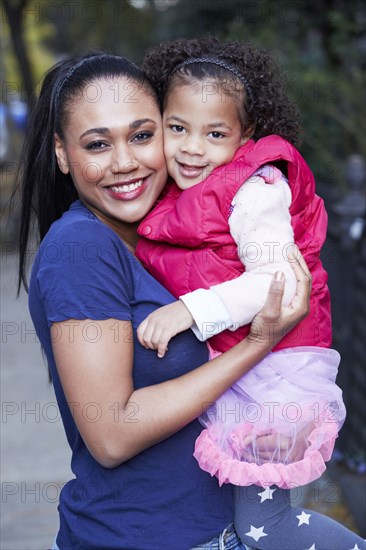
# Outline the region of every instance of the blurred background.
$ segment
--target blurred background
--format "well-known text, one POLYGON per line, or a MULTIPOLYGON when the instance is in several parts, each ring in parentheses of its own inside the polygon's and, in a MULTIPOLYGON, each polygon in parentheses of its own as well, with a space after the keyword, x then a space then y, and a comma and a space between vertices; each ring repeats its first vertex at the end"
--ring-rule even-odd
POLYGON ((16 208, 9 217, 8 202, 15 176, 29 111, 36 99, 42 74, 64 55, 96 48, 127 56, 139 64, 149 46, 177 37, 194 37, 212 34, 228 40, 243 40, 273 52, 285 71, 287 92, 299 105, 304 129, 301 151, 316 177, 318 194, 323 197, 329 214, 328 238, 323 251, 323 262, 329 273, 329 284, 332 294, 334 347, 343 355, 338 381, 344 392, 348 416, 327 474, 301 495, 307 506, 324 511, 366 536, 366 326, 365 161, 366 111, 365 93, 366 37, 366 4, 360 0, 76 0, 3 0, 1 5, 0 128, 0 204, 2 365, 2 453, 3 524, 1 549, 46 548, 51 533, 57 528, 56 502, 59 485, 67 479, 69 458, 60 420, 48 404, 55 399, 47 384, 47 375, 27 311, 25 294, 16 303, 16 236, 18 217, 16 208))

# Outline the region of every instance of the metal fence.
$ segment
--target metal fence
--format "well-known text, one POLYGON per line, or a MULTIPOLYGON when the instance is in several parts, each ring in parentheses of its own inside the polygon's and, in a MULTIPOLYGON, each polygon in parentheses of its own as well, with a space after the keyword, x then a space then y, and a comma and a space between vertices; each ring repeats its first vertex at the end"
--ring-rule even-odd
POLYGON ((366 168, 364 158, 358 155, 354 155, 349 158, 347 166, 347 191, 339 201, 333 202, 331 186, 321 186, 321 194, 324 199, 329 216, 328 237, 322 253, 323 264, 329 275, 329 285, 332 301, 333 331, 333 347, 338 350, 342 357, 337 381, 344 393, 344 399, 347 409, 347 418, 337 443, 338 454, 342 457, 349 468, 364 474, 366 470, 366 233, 365 229, 366 187, 366 168))

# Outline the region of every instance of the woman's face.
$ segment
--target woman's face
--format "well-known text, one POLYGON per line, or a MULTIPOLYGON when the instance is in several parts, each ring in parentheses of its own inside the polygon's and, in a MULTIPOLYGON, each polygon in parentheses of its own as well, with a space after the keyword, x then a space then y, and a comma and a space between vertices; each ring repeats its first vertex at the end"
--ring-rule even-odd
POLYGON ((55 150, 59 167, 64 174, 70 173, 79 196, 84 203, 101 221, 115 228, 126 223, 134 223, 139 221, 149 212, 166 183, 167 174, 163 151, 163 138, 161 116, 154 98, 140 85, 130 79, 122 77, 92 81, 72 102, 69 108, 62 139, 56 133, 55 140, 55 150))

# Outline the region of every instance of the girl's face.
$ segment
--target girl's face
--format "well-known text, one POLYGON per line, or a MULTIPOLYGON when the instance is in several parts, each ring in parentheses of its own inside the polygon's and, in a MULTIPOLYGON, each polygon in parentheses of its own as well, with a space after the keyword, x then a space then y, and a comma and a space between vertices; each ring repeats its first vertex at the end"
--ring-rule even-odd
POLYGON ((181 189, 186 189, 199 183, 209 175, 216 167, 230 162, 239 146, 250 139, 244 135, 239 117, 238 104, 228 93, 224 93, 223 87, 206 81, 197 81, 191 85, 175 86, 168 96, 163 116, 164 140, 164 151, 168 172, 181 189))
POLYGON ((103 79, 90 83, 79 96, 72 100, 62 138, 55 134, 55 150, 59 167, 64 174, 70 173, 79 196, 88 208, 102 221, 115 229, 124 225, 140 221, 152 207, 165 184, 167 176, 165 161, 163 154, 163 138, 161 116, 154 98, 140 85, 124 77, 103 79))

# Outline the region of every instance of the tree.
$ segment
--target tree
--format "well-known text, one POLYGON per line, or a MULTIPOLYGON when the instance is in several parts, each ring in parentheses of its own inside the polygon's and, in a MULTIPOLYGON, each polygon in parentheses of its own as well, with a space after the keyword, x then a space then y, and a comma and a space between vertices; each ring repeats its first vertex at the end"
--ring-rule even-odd
POLYGON ((23 18, 26 7, 28 3, 28 0, 3 0, 11 36, 15 54, 18 62, 25 94, 25 100, 30 110, 35 102, 34 87, 34 82, 32 72, 31 64, 27 54, 24 37, 23 18))

